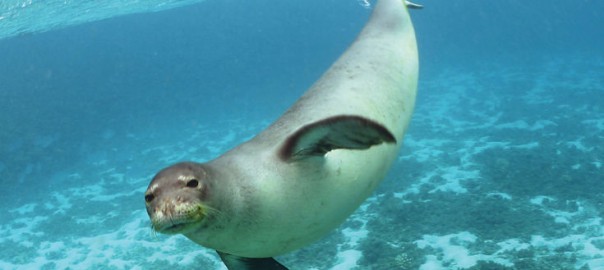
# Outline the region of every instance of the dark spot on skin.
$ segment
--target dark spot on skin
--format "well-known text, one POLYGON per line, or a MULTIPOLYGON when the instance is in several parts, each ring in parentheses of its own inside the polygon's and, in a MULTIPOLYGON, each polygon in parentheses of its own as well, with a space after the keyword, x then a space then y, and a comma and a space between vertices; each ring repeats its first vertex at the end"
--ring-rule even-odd
POLYGON ((190 188, 194 188, 198 187, 199 181, 195 179, 192 179, 187 182, 186 186, 190 188))

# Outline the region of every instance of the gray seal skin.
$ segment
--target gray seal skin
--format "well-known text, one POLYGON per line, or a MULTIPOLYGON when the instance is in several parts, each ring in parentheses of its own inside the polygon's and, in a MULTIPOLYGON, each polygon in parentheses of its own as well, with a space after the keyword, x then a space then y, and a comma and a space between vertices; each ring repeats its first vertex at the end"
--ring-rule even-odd
POLYGON ((369 21, 355 41, 345 52, 300 99, 274 123, 255 137, 207 163, 182 162, 163 169, 153 178, 145 194, 146 207, 155 231, 168 234, 182 234, 199 245, 216 250, 229 269, 287 269, 272 258, 305 246, 319 239, 341 224, 374 190, 384 177, 397 155, 413 111, 417 88, 418 56, 414 31, 404 0, 379 0, 369 21))

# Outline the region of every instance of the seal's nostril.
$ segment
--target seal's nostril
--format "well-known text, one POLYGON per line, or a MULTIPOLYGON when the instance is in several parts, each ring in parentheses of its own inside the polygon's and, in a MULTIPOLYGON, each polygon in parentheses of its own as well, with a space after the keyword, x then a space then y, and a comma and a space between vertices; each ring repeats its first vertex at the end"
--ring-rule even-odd
POLYGON ((149 203, 156 197, 152 194, 148 194, 146 195, 145 196, 145 200, 148 204, 149 203))

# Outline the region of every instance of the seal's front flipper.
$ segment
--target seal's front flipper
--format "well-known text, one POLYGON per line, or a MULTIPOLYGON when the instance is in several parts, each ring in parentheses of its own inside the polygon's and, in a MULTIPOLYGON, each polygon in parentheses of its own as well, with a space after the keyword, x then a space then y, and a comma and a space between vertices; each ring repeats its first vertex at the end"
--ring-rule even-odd
POLYGON ((323 156, 329 151, 337 149, 367 149, 372 146, 384 143, 396 143, 395 137, 382 125, 365 117, 346 115, 341 115, 328 118, 304 126, 287 138, 281 149, 279 154, 282 160, 287 161, 296 161, 310 157, 323 156))
POLYGON ((408 8, 415 9, 421 9, 424 7, 421 5, 417 4, 410 1, 405 1, 405 5, 406 4, 408 8))
POLYGON ((229 270, 288 270, 287 268, 272 258, 247 258, 229 254, 217 251, 220 257, 229 270))

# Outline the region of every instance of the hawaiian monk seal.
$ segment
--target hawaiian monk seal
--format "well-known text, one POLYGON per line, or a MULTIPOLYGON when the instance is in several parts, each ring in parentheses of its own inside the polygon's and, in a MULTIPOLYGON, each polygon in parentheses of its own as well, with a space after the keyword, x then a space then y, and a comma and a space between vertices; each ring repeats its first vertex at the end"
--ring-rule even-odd
POLYGON ((414 31, 404 0, 379 0, 368 23, 355 41, 346 51, 302 97, 278 120, 255 137, 207 163, 182 162, 164 169, 153 178, 145 194, 146 207, 155 231, 168 234, 182 234, 198 244, 216 250, 229 269, 287 269, 271 257, 300 248, 320 238, 341 224, 373 191, 383 178, 398 153, 414 107, 418 76, 418 55, 414 31))

